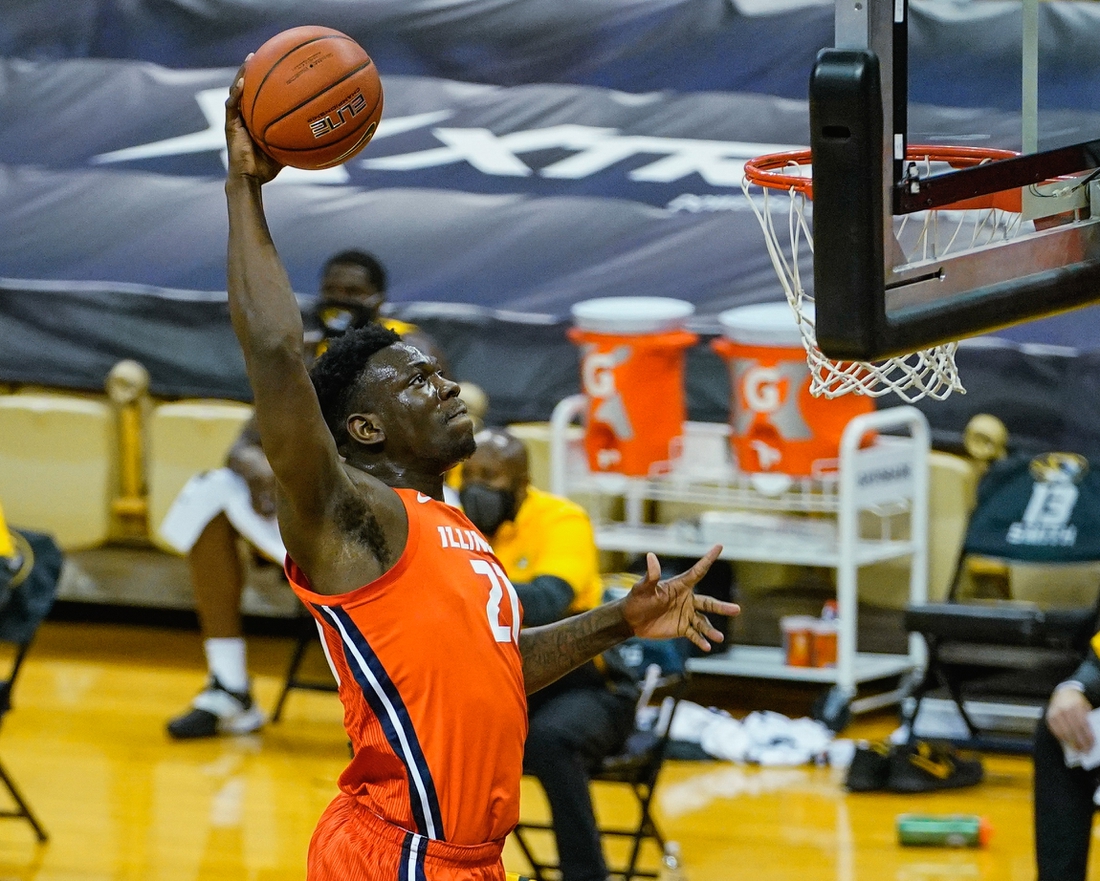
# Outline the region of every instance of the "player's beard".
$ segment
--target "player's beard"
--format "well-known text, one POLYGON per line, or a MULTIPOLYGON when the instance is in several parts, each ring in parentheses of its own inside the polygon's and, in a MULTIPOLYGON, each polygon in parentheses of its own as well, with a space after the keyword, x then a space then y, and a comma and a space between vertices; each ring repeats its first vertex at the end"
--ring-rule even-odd
POLYGON ((474 435, 473 427, 471 422, 469 431, 463 432, 461 436, 456 439, 455 451, 458 456, 456 463, 464 460, 468 458, 475 452, 477 447, 474 435))
POLYGON ((430 441, 430 455, 421 459, 422 465, 444 473, 471 456, 476 449, 472 425, 467 416, 463 431, 450 424, 451 420, 444 416, 441 434, 430 441))

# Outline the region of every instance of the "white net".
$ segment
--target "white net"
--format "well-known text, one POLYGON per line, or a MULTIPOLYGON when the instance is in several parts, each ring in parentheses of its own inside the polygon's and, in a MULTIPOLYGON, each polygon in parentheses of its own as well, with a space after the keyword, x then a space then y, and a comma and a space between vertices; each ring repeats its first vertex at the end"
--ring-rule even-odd
MULTIPOLYGON (((768 252, 788 301, 795 314, 812 377, 810 390, 813 395, 833 398, 852 393, 876 397, 893 392, 909 403, 927 397, 942 401, 954 392, 965 393, 955 361, 957 341, 875 362, 835 361, 822 354, 816 340, 814 300, 802 283, 800 261, 804 248, 813 254, 813 239, 806 211, 811 199, 798 188, 782 189, 755 184, 746 176, 741 184, 763 231, 768 252), (786 232, 776 228, 776 216, 786 217, 786 232), (783 213, 772 201, 787 198, 787 210, 783 213)), ((1016 236, 1020 226, 1020 214, 996 208, 962 210, 933 210, 903 217, 894 230, 906 263, 934 258, 1016 236)), ((781 175, 810 178, 810 165, 793 162, 777 170, 781 175)))

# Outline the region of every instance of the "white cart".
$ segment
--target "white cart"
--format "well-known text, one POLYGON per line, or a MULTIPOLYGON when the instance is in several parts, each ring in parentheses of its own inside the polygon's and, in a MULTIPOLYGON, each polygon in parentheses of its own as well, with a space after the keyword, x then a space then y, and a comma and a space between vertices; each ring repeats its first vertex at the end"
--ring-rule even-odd
POLYGON ((728 425, 685 422, 684 436, 672 459, 653 468, 645 479, 590 471, 578 441, 570 439, 570 425, 584 413, 585 397, 579 394, 559 402, 550 421, 550 470, 552 491, 562 495, 613 496, 623 499, 623 520, 596 523, 596 541, 601 550, 641 554, 649 551, 676 556, 700 556, 720 541, 723 559, 835 568, 839 625, 836 666, 821 668, 788 666, 779 647, 737 645, 714 655, 689 660, 690 669, 703 673, 816 682, 830 687, 818 712, 821 719, 839 730, 848 714, 865 712, 899 702, 925 663, 925 647, 918 634, 910 634, 907 655, 858 652, 856 648, 859 568, 891 559, 908 558, 910 603, 926 603, 928 563, 928 484, 929 430, 925 416, 913 406, 901 406, 855 417, 843 432, 838 459, 807 479, 738 474, 728 460, 728 425), (693 502, 707 510, 697 520, 668 524, 643 523, 646 501, 693 502), (857 697, 860 684, 900 677, 897 688, 857 697))

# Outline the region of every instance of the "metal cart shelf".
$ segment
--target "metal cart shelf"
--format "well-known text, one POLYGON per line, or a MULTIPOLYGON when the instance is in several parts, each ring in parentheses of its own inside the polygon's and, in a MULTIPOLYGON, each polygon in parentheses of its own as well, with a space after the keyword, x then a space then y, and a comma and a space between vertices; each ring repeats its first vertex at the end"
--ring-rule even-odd
POLYGON ((815 682, 832 686, 823 704, 826 717, 865 712, 899 702, 907 693, 910 677, 925 667, 925 647, 918 635, 910 635, 907 654, 877 654, 857 651, 858 569, 873 563, 908 558, 910 603, 924 603, 927 597, 928 545, 928 480, 929 430, 925 417, 913 406, 901 406, 858 416, 848 424, 842 436, 838 459, 808 478, 756 477, 736 472, 728 459, 714 456, 715 438, 720 438, 724 454, 728 449, 728 427, 686 422, 682 446, 670 461, 654 467, 648 476, 639 478, 590 472, 580 447, 568 439, 568 429, 584 410, 584 396, 574 396, 559 403, 551 419, 550 446, 551 490, 562 495, 621 496, 624 512, 622 521, 596 522, 596 541, 601 550, 699 557, 717 542, 723 544, 722 559, 835 568, 839 625, 836 667, 816 668, 787 666, 779 647, 742 645, 688 661, 692 670, 711 674, 815 682), (711 522, 643 523, 643 512, 648 501, 692 502, 714 512, 711 522), (901 676, 898 687, 857 697, 860 684, 901 676), (893 537, 899 515, 908 520, 905 538, 893 537))

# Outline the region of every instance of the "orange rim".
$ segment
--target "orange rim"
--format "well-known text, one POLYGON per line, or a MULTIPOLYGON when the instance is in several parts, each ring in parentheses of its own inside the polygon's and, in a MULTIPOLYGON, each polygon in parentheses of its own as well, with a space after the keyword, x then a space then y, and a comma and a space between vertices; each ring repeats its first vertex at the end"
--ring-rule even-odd
MULTIPOLYGON (((812 152, 808 149, 763 154, 746 162, 743 175, 752 183, 764 188, 788 192, 792 189, 812 200, 812 152), (800 173, 790 173, 797 168, 800 173)), ((956 169, 969 168, 983 163, 1016 157, 1018 153, 1007 149, 941 145, 908 145, 905 160, 943 162, 956 169)), ((980 196, 948 206, 943 206, 940 210, 996 207, 1009 211, 1020 212, 1020 195, 1018 189, 980 196)))
POLYGON ((788 192, 792 189, 812 199, 812 176, 808 175, 783 173, 777 169, 789 169, 793 167, 810 170, 812 166, 812 154, 809 149, 772 153, 759 156, 747 161, 744 167, 744 176, 752 183, 764 188, 788 192))

